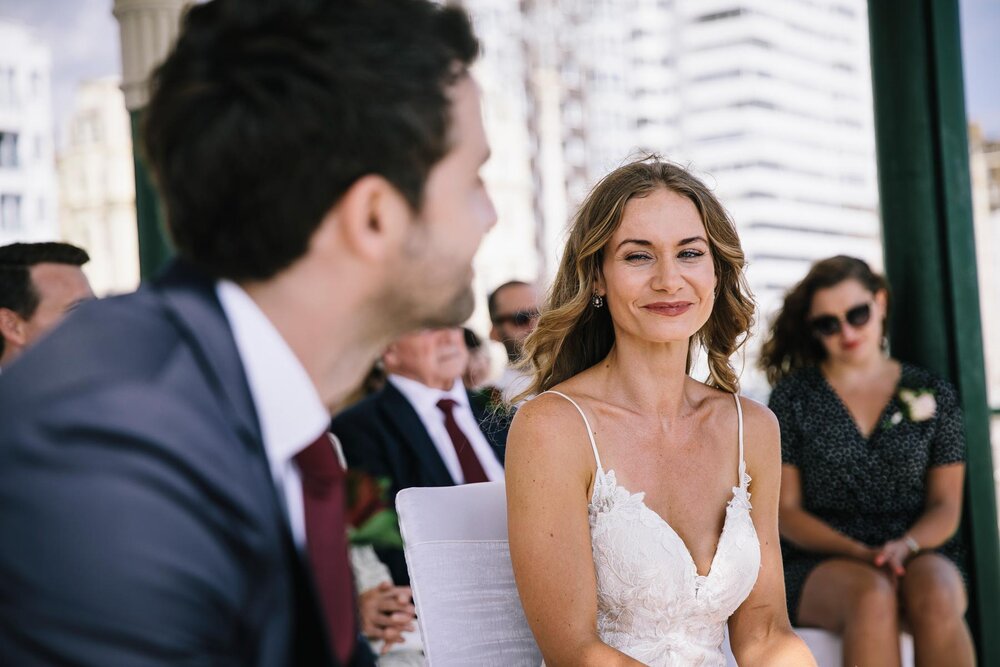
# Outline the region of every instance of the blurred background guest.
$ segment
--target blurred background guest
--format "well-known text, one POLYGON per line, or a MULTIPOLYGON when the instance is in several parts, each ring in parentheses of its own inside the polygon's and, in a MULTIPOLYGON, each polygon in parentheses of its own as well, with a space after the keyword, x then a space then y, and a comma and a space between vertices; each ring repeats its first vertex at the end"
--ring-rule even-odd
POLYGON ((372 366, 361 383, 345 398, 340 408, 342 410, 379 391, 384 387, 386 380, 386 373, 380 358, 372 366))
POLYGON ((466 388, 471 390, 476 389, 486 384, 490 376, 490 360, 488 348, 483 344, 483 340, 472 330, 466 327, 463 330, 465 344, 469 354, 469 359, 462 377, 466 388))
POLYGON ((90 260, 87 252, 78 247, 62 242, 44 242, 40 243, 14 243, 0 247, 0 370, 12 362, 23 350, 62 321, 64 316, 81 302, 95 297, 81 267, 90 260))
POLYGON ((496 386, 501 392, 505 400, 509 400, 529 387, 530 379, 525 373, 516 367, 522 351, 524 341, 537 325, 539 310, 538 294, 536 288, 528 283, 514 280, 504 283, 498 287, 489 295, 487 303, 492 326, 490 332, 490 339, 503 344, 508 358, 508 363, 496 386))
MULTIPOLYGON (((383 389, 340 414, 333 420, 331 430, 341 442, 349 467, 389 481, 388 506, 395 507, 395 493, 407 487, 446 486, 503 479, 503 460, 508 422, 490 412, 487 395, 467 392, 461 378, 469 356, 460 327, 420 331, 402 336, 389 346, 382 358, 389 379, 383 389)), ((408 585, 409 580, 402 549, 376 549, 389 568, 396 585, 408 585)))
POLYGON ((890 306, 887 282, 860 259, 839 256, 816 262, 805 278, 788 293, 763 348, 761 364, 774 388, 769 402, 781 425, 783 469, 781 483, 780 520, 789 615, 797 625, 819 627, 843 634, 845 664, 880 665, 900 664, 898 633, 904 619, 914 636, 917 665, 974 665, 973 645, 964 618, 967 604, 961 545, 953 538, 961 516, 965 452, 961 415, 953 386, 924 369, 898 361, 887 355, 886 322, 890 306))

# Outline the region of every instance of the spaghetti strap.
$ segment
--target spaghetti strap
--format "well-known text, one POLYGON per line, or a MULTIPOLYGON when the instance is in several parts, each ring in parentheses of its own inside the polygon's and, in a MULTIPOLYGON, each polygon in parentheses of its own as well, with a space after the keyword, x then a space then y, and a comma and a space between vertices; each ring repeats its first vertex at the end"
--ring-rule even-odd
POLYGON ((552 390, 542 392, 542 394, 548 393, 560 396, 568 401, 577 409, 584 421, 596 461, 598 470, 603 470, 593 434, 589 421, 580 406, 572 399, 566 395, 560 392, 552 390))
POLYGON ((739 480, 740 488, 745 489, 748 482, 746 470, 746 465, 744 455, 744 431, 743 416, 741 404, 738 394, 733 394, 735 400, 738 414, 738 429, 739 451, 739 480))

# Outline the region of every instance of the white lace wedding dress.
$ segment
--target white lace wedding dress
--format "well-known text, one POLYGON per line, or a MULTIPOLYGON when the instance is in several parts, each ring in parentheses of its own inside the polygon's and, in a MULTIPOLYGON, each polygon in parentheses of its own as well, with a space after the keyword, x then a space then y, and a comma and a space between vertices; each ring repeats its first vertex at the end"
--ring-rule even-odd
POLYGON ((760 544, 750 516, 751 506, 743 447, 743 418, 739 397, 735 396, 739 420, 739 482, 727 506, 723 529, 708 574, 700 575, 685 543, 667 522, 644 504, 644 492, 632 493, 617 483, 614 470, 604 471, 589 422, 577 403, 562 393, 551 391, 574 404, 584 420, 597 463, 597 472, 589 511, 593 556, 597 578, 598 632, 603 642, 650 666, 700 666, 723 667, 727 664, 721 648, 727 619, 749 595, 756 581, 760 565, 760 544))

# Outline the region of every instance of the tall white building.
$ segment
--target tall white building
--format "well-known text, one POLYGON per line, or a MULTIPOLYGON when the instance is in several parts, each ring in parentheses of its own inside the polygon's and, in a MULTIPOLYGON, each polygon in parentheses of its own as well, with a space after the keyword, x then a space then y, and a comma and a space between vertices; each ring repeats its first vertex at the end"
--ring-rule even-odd
POLYGON ((483 51, 473 68, 473 73, 482 90, 484 122, 491 149, 491 157, 483 169, 483 178, 497 211, 497 226, 484 240, 475 260, 477 308, 471 323, 480 334, 485 334, 490 326, 486 309, 486 297, 496 286, 513 279, 531 281, 540 273, 537 237, 538 225, 533 207, 534 186, 532 170, 532 137, 528 123, 527 68, 524 38, 529 28, 516 0, 468 0, 462 3, 470 14, 483 51))
MULTIPOLYGON (((989 404, 994 407, 1000 407, 1000 141, 986 139, 977 125, 971 125, 969 129, 970 149, 970 169, 980 302, 989 404)), ((1000 458, 996 458, 998 469, 1000 471, 1000 458)), ((995 444, 1000 448, 1000 437, 995 444)), ((999 428, 1000 420, 995 420, 999 428)))
POLYGON ((58 236, 54 145, 50 78, 51 58, 50 50, 24 27, 15 23, 0 22, 0 245, 16 241, 52 240, 58 236))
POLYGON ((73 112, 68 125, 65 144, 58 158, 58 168, 61 232, 64 239, 86 249, 92 258, 84 268, 96 294, 101 295, 131 291, 139 284, 139 271, 136 209, 130 121, 118 77, 109 77, 80 83, 75 96, 73 112))
MULTIPOLYGON (((808 3, 779 0, 733 2, 687 0, 677 6, 685 25, 676 64, 681 77, 679 153, 718 183, 718 193, 737 221, 749 263, 748 277, 759 303, 758 345, 785 291, 805 274, 811 262, 837 253, 863 257, 878 269, 882 267, 866 8, 864 0, 840 0, 808 3)), ((746 374, 746 390, 762 394, 766 389, 760 374, 746 374)))
MULTIPOLYGON (((504 2, 469 0, 463 3, 475 18, 504 5, 509 16, 503 29, 479 30, 487 61, 492 51, 513 52, 519 44, 524 55, 505 55, 505 64, 522 63, 523 83, 514 82, 516 68, 511 66, 502 85, 491 86, 483 66, 486 109, 527 92, 525 123, 530 130, 534 241, 542 281, 553 276, 568 216, 601 176, 631 158, 650 151, 687 165, 706 180, 737 220, 749 263, 748 278, 762 308, 757 343, 786 289, 800 279, 813 261, 836 253, 853 254, 881 267, 866 1, 862 0, 525 0, 504 2)), ((746 373, 743 384, 748 393, 762 395, 766 390, 760 374, 746 373)), ((520 238, 508 238, 505 252, 524 255, 528 250, 520 238)), ((508 142, 490 133, 494 145, 508 142)), ((748 366, 757 355, 751 350, 748 366)))

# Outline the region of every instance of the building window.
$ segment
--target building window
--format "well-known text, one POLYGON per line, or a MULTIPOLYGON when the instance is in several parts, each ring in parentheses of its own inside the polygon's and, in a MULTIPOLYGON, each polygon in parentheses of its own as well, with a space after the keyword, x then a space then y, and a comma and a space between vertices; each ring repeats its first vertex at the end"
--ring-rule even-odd
POLYGON ((15 106, 16 100, 15 89, 14 85, 15 73, 14 69, 10 67, 0 67, 0 107, 11 107, 15 106))
POLYGON ((737 17, 744 13, 744 9, 736 8, 704 15, 695 18, 695 23, 700 23, 711 22, 730 18, 737 17))
POLYGON ((7 231, 19 231, 21 226, 21 199, 20 195, 6 194, 0 195, 0 229, 7 231))
POLYGON ((19 165, 18 156, 18 134, 10 132, 0 132, 0 168, 15 168, 19 165))

